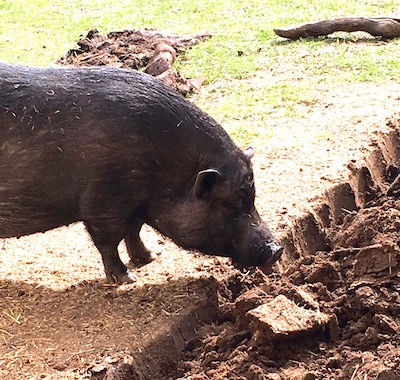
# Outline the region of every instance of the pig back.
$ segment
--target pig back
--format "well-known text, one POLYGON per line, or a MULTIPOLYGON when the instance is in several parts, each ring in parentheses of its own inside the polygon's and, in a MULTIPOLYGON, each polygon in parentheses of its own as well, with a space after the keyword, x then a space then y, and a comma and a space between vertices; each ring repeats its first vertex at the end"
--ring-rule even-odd
POLYGON ((10 230, 20 229, 21 234, 28 233, 22 226, 34 217, 45 222, 38 222, 37 230, 45 230, 80 219, 80 203, 82 195, 88 187, 97 182, 108 184, 123 181, 122 189, 140 189, 137 196, 163 196, 163 192, 186 192, 192 185, 198 171, 210 167, 234 166, 240 152, 220 125, 188 101, 157 80, 147 75, 132 71, 109 68, 96 68, 70 69, 60 68, 38 69, 0 63, 0 174, 2 178, 0 189, 0 234, 14 236, 14 232, 6 233, 4 225, 10 225, 10 230))

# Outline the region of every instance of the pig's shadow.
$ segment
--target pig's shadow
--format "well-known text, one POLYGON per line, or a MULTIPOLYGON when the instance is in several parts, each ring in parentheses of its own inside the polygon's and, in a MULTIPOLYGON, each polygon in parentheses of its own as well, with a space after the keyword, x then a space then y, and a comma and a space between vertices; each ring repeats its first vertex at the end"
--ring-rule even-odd
MULTIPOLYGON (((218 310, 217 293, 217 282, 213 277, 193 278, 188 277, 159 284, 145 284, 141 286, 111 286, 99 281, 82 282, 64 290, 58 291, 40 285, 21 282, 0 281, 0 309, 3 313, 0 323, 0 334, 5 342, 0 348, 0 356, 10 356, 23 344, 25 355, 35 357, 35 362, 57 369, 61 366, 67 369, 84 367, 83 362, 89 368, 105 355, 121 355, 120 352, 129 353, 135 358, 136 365, 150 371, 144 378, 160 379, 175 366, 185 347, 186 342, 193 338, 196 330, 202 325, 211 323, 217 319, 218 310)), ((0 364, 0 372, 5 364, 0 364)), ((22 364, 17 360, 16 365, 22 364)))

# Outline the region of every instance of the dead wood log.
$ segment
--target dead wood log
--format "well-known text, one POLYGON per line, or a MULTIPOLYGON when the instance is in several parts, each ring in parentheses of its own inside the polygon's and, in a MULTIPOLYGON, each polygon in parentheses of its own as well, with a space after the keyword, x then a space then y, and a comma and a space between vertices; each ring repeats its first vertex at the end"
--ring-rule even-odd
POLYGON ((150 59, 148 64, 144 70, 147 73, 153 76, 157 76, 161 74, 167 70, 172 69, 172 67, 176 57, 176 53, 175 49, 171 46, 165 43, 158 43, 155 49, 154 56, 150 59))
POLYGON ((339 31, 348 32, 352 32, 361 31, 366 32, 374 36, 379 36, 388 39, 400 37, 400 19, 385 17, 376 17, 372 18, 364 17, 346 17, 340 18, 315 22, 287 28, 275 28, 274 31, 279 36, 291 39, 297 39, 301 37, 314 37, 326 35, 339 31))
POLYGON ((144 72, 157 78, 184 95, 191 93, 200 87, 204 79, 201 78, 197 79, 187 79, 182 77, 179 72, 173 71, 173 65, 176 58, 177 52, 170 44, 162 42, 157 44, 154 54, 150 59, 148 65, 145 67, 144 72))

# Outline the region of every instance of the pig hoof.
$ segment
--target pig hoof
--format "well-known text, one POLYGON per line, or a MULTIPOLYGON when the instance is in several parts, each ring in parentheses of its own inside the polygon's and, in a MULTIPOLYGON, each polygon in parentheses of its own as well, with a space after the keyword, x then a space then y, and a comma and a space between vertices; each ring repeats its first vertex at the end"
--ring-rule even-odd
POLYGON ((125 273, 117 275, 113 274, 109 275, 107 275, 107 278, 109 282, 117 284, 132 283, 136 282, 138 280, 137 276, 133 273, 130 271, 128 269, 125 273))
POLYGON ((138 277, 133 273, 128 270, 127 271, 122 277, 122 281, 125 283, 133 283, 137 281, 138 279, 138 277))
POLYGON ((128 267, 132 268, 148 264, 153 261, 157 258, 157 255, 151 252, 152 251, 147 251, 146 253, 139 256, 137 256, 131 257, 131 258, 128 264, 128 267))

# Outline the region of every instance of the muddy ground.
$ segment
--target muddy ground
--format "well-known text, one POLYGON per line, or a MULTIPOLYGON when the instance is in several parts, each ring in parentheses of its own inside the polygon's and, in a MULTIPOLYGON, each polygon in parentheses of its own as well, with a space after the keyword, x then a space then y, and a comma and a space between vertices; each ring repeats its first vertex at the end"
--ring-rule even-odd
MULTIPOLYGON (((136 270, 140 280, 132 285, 110 286, 105 281, 100 257, 80 223, 41 234, 3 241, 0 253, 0 377, 6 379, 93 379, 116 380, 141 379, 376 379, 385 380, 400 379, 400 351, 399 242, 400 214, 399 186, 400 138, 398 109, 400 92, 396 84, 375 85, 350 84, 343 86, 318 86, 319 102, 309 106, 307 116, 295 120, 273 112, 267 126, 276 132, 267 144, 255 142, 257 153, 254 159, 258 209, 287 249, 284 256, 268 275, 258 270, 240 271, 233 268, 227 259, 207 257, 180 249, 147 227, 141 234, 147 246, 159 255, 157 260, 136 270)), ((273 67, 248 80, 269 83, 273 80, 302 80, 297 67, 273 67)), ((218 101, 218 94, 210 90, 211 84, 196 96, 208 96, 211 101, 218 101)), ((119 248, 126 261, 123 245, 119 248)))

